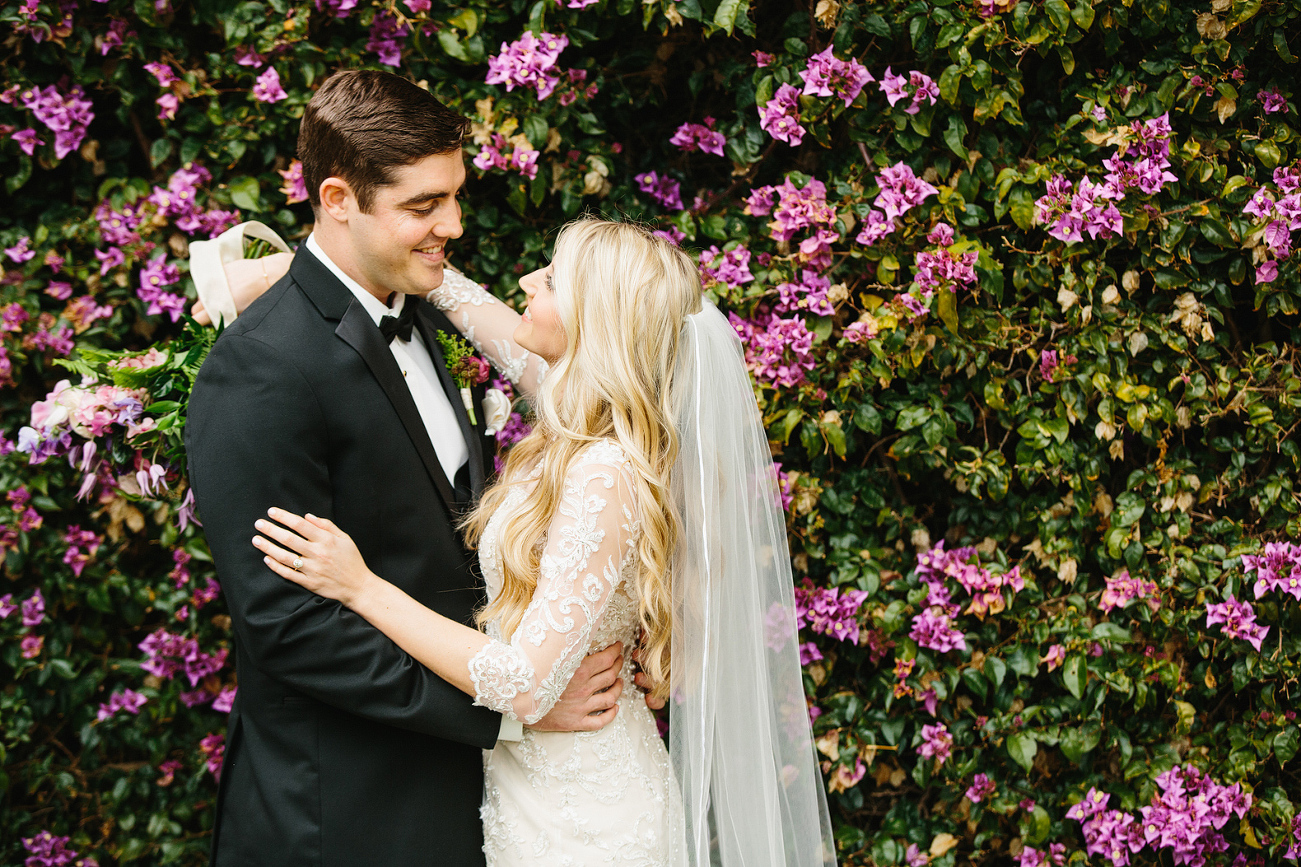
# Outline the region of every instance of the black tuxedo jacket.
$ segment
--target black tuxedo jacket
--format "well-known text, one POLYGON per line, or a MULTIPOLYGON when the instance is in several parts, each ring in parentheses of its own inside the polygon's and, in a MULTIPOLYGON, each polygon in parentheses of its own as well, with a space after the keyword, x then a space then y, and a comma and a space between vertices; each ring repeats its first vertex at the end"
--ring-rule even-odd
MULTIPOLYGON (((453 523, 457 503, 398 366, 376 325, 351 292, 305 248, 296 255, 288 274, 221 334, 200 372, 190 400, 186 438, 193 491, 232 617, 239 691, 230 717, 212 846, 212 864, 281 867, 482 865, 482 749, 494 746, 502 719, 424 668, 355 614, 273 574, 251 543, 255 522, 271 506, 330 518, 354 539, 370 568, 434 610, 468 624, 483 594, 453 523)), ((458 391, 448 376, 434 334, 453 327, 434 306, 421 302, 416 324, 437 367, 470 449, 470 483, 475 495, 481 490, 492 451, 480 425, 471 426, 458 391)))

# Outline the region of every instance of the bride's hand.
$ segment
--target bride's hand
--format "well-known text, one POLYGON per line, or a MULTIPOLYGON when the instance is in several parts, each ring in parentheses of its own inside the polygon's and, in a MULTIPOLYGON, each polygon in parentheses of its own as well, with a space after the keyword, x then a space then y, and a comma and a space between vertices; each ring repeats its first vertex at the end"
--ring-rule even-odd
MULTIPOLYGON (((242 314, 250 304, 263 294, 288 271, 293 255, 288 253, 276 253, 262 258, 233 260, 223 266, 237 314, 242 314)), ((191 310, 191 314, 200 325, 211 325, 211 316, 200 300, 196 301, 191 310)))
POLYGON ((263 535, 254 537, 253 544, 266 555, 265 562, 277 574, 302 586, 315 594, 338 601, 352 609, 371 584, 382 580, 369 570, 352 539, 329 520, 309 515, 302 517, 272 507, 267 513, 276 523, 266 520, 257 520, 254 525, 263 535))

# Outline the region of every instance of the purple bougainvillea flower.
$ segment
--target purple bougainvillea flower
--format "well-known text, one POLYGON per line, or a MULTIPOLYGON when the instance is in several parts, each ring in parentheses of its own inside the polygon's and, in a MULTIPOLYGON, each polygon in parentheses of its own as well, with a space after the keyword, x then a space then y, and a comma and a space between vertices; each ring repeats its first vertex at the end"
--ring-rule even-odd
POLYGON ((275 67, 269 67, 258 76, 252 91, 253 98, 261 102, 274 103, 286 99, 288 95, 282 87, 280 77, 275 67))
POLYGON ((782 141, 792 146, 799 146, 806 131, 799 121, 799 91, 791 84, 782 84, 765 105, 759 108, 761 127, 775 139, 782 141))

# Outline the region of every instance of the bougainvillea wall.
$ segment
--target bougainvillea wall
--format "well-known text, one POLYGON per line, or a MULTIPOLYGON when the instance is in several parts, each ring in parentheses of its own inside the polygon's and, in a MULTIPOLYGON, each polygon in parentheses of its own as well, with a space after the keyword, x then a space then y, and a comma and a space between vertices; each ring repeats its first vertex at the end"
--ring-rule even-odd
POLYGON ((339 66, 394 68, 474 118, 472 177, 457 264, 504 295, 544 257, 556 226, 584 211, 642 217, 700 256, 701 274, 744 338, 787 501, 810 705, 843 864, 1280 864, 1299 855, 1301 794, 1301 563, 1298 467, 1301 192, 1296 94, 1301 8, 1283 0, 646 0, 494 0, 470 6, 362 0, 2 0, 0 280, 0 547, 0 861, 7 864, 203 864, 233 678, 229 626, 176 448, 187 387, 213 333, 183 328, 192 292, 186 244, 250 217, 301 240, 310 218, 293 149, 297 122, 314 86, 339 66))

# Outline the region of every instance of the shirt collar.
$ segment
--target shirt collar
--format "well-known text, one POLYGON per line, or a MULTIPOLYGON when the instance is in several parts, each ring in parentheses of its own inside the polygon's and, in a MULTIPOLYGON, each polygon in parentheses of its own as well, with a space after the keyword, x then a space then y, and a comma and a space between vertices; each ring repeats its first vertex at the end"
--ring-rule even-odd
POLYGON ((392 307, 380 301, 337 266, 323 250, 316 240, 314 234, 308 236, 305 245, 318 260, 351 291, 377 326, 384 315, 397 315, 400 311, 403 297, 400 293, 395 295, 394 300, 399 306, 392 307))

